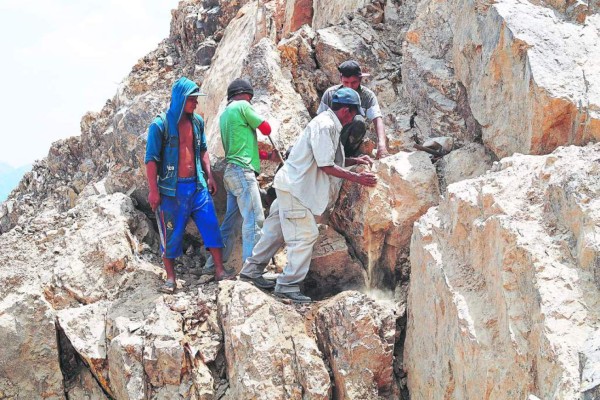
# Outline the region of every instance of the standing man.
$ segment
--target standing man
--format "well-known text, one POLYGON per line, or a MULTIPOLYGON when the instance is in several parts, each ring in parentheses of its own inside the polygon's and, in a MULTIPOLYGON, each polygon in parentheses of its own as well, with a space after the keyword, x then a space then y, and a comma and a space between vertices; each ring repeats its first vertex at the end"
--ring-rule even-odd
MULTIPOLYGON (((220 118, 220 131, 226 159, 226 166, 224 174, 224 185, 227 192, 227 204, 226 213, 221 228, 221 235, 225 243, 224 261, 228 260, 234 245, 235 231, 241 223, 242 229, 242 264, 252 253, 252 249, 259 239, 264 217, 259 187, 256 177, 260 171, 260 159, 281 162, 276 150, 269 152, 263 151, 259 152, 256 129, 264 135, 268 135, 272 132, 269 123, 254 110, 250 102, 254 94, 253 88, 249 81, 244 79, 235 79, 229 86, 227 90, 228 103, 220 118)), ((204 273, 211 273, 214 267, 213 258, 209 257, 204 268, 204 273)))
POLYGON ((223 267, 221 252, 223 244, 211 195, 216 193, 217 187, 212 176, 204 129, 204 120, 194 112, 198 102, 197 97, 201 95, 198 85, 182 76, 173 86, 170 106, 167 112, 155 118, 149 127, 145 159, 149 193, 148 200, 152 210, 156 211, 161 241, 161 254, 168 278, 159 291, 172 294, 176 289, 176 278, 173 260, 183 254, 183 237, 187 221, 191 215, 206 245, 216 263, 215 280, 229 279, 223 267))
POLYGON ((320 215, 337 200, 342 178, 367 186, 376 186, 377 179, 374 174, 367 172, 358 173, 347 170, 341 167, 359 164, 371 165, 372 161, 367 155, 345 159, 344 152, 340 142, 340 134, 342 127, 348 125, 361 110, 359 93, 351 89, 343 88, 332 94, 332 107, 316 116, 307 126, 294 145, 289 156, 284 165, 275 176, 274 185, 278 197, 271 206, 270 213, 264 224, 261 237, 240 273, 240 280, 250 281, 258 287, 265 289, 275 286, 275 294, 299 303, 311 302, 310 298, 302 294, 299 287, 308 272, 312 256, 313 247, 318 237, 318 230, 315 217, 320 215), (282 244, 282 237, 287 245, 287 255, 288 261, 276 284, 261 277, 265 267, 271 258, 282 244))
POLYGON ((387 150, 386 143, 385 129, 380 108, 376 97, 373 91, 361 85, 362 78, 371 74, 362 73, 360 65, 355 60, 350 60, 342 63, 338 68, 340 75, 341 85, 336 85, 327 89, 323 95, 317 113, 318 114, 326 110, 331 107, 333 95, 337 90, 343 87, 351 88, 359 93, 363 112, 356 116, 354 120, 343 128, 341 135, 341 140, 345 150, 345 155, 349 157, 355 157, 359 152, 359 148, 366 133, 365 115, 368 120, 373 121, 378 139, 377 150, 377 158, 379 159, 389 155, 387 150))

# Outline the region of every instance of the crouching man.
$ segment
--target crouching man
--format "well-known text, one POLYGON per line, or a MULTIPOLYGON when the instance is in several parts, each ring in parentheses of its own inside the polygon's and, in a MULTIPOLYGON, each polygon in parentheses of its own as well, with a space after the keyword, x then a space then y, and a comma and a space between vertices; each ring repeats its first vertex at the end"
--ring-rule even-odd
POLYGON ((221 256, 223 244, 211 195, 216 193, 217 187, 212 176, 202 118, 194 112, 201 94, 198 85, 183 76, 173 86, 170 106, 167 112, 155 118, 149 127, 145 159, 149 193, 148 200, 152 210, 156 212, 161 242, 161 253, 167 276, 166 282, 158 290, 167 293, 173 293, 176 288, 176 279, 173 260, 183 254, 183 236, 188 219, 192 217, 207 247, 214 259, 216 267, 215 280, 230 278, 224 270, 221 256))
POLYGON ((333 94, 331 108, 315 117, 307 126, 294 145, 288 159, 276 175, 274 181, 277 197, 263 226, 260 239, 254 248, 251 256, 246 261, 240 275, 241 280, 249 281, 264 289, 275 287, 275 294, 303 304, 312 300, 300 292, 300 286, 308 272, 312 256, 313 248, 318 236, 318 228, 314 217, 320 215, 337 200, 342 178, 367 186, 375 186, 377 181, 376 176, 368 172, 355 173, 342 167, 358 164, 372 164, 372 160, 367 156, 345 159, 343 147, 340 141, 340 133, 343 127, 352 121, 357 114, 362 112, 359 94, 350 88, 341 88, 333 94), (262 276, 265 267, 284 241, 287 246, 287 264, 275 283, 265 280, 262 276))

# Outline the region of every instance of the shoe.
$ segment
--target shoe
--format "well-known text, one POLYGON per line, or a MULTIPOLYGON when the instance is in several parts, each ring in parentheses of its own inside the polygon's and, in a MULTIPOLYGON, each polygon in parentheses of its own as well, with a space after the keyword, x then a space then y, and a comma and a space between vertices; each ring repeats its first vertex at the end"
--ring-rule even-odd
POLYGON ((257 287, 261 289, 271 289, 275 287, 275 282, 266 280, 264 277, 260 276, 257 278, 252 278, 248 276, 240 274, 239 276, 241 281, 248 282, 253 284, 257 287))
POLYGON ((201 269, 202 276, 203 275, 214 275, 216 270, 215 267, 214 263, 212 266, 206 266, 201 269))
POLYGON ((274 294, 276 295, 276 296, 281 298, 288 299, 296 303, 311 303, 312 301, 310 297, 304 295, 300 292, 296 292, 282 293, 278 292, 274 294))
POLYGON ((170 294, 174 294, 176 290, 177 286, 175 282, 166 280, 163 284, 163 285, 158 288, 158 291, 162 293, 170 294))

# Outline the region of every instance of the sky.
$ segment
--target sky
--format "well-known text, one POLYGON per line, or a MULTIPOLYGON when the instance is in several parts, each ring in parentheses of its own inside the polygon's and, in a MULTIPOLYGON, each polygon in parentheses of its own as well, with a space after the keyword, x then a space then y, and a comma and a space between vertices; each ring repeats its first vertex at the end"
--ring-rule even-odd
POLYGON ((139 59, 157 47, 158 43, 168 36, 172 9, 177 7, 179 0, 0 0, 0 50, 3 58, 0 64, 0 110, 2 119, 0 131, 0 161, 16 167, 31 163, 46 156, 52 142, 62 138, 79 135, 81 117, 88 111, 100 111, 107 99, 114 97, 119 84, 128 74, 139 59))

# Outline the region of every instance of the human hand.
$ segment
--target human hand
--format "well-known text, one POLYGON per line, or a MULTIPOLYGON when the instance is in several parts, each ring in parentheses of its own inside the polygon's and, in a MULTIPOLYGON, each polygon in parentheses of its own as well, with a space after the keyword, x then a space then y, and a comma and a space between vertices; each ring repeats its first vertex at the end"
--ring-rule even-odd
POLYGON ((160 195, 158 191, 158 190, 154 191, 150 191, 149 195, 148 196, 148 201, 151 207, 152 211, 156 211, 156 210, 159 205, 161 201, 160 195))
POLYGON ((377 149, 377 153, 376 158, 379 159, 386 157, 387 157, 391 154, 389 154, 386 147, 384 146, 379 146, 377 149))
POLYGON ((355 164, 358 165, 365 165, 372 166, 374 161, 373 160, 372 158, 367 155, 360 155, 362 156, 355 157, 355 164))
POLYGON ((364 186, 373 187, 377 184, 377 176, 374 174, 370 172, 362 172, 358 173, 354 181, 359 184, 364 186))
POLYGON ((210 178, 208 178, 207 181, 207 186, 209 193, 213 196, 216 194, 218 189, 214 179, 210 178))

